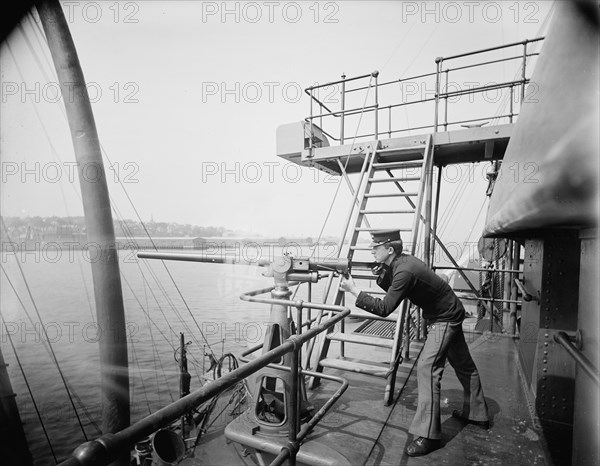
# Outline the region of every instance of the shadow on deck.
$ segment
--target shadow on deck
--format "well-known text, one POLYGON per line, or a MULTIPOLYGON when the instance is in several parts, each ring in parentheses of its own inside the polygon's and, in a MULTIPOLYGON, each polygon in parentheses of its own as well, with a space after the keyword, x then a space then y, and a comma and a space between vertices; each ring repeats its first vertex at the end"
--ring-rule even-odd
POLYGON ((350 379, 350 387, 333 411, 324 420, 311 437, 331 445, 338 445, 351 464, 408 465, 412 464, 511 465, 540 465, 548 463, 538 428, 534 426, 527 399, 522 388, 518 367, 516 342, 511 338, 493 335, 466 333, 471 351, 480 373, 491 418, 491 428, 487 431, 472 425, 466 425, 451 416, 452 410, 462 408, 462 388, 452 368, 447 366, 442 383, 442 448, 424 457, 412 458, 405 455, 405 448, 414 438, 407 432, 416 410, 417 396, 416 373, 412 373, 394 406, 386 408, 381 401, 382 381, 359 375, 344 375, 350 379))
MULTIPOLYGON (((352 465, 417 465, 421 464, 472 465, 542 465, 551 464, 546 454, 540 429, 535 425, 523 387, 518 367, 517 342, 513 338, 491 334, 481 334, 467 331, 475 325, 467 321, 465 325, 465 336, 480 373, 491 418, 491 427, 488 431, 472 425, 466 425, 451 416, 452 410, 462 408, 462 388, 452 368, 447 366, 442 382, 442 448, 423 457, 409 458, 404 451, 414 437, 407 432, 416 410, 417 396, 416 368, 406 381, 398 378, 396 403, 386 408, 383 402, 384 380, 364 375, 331 370, 326 372, 347 378, 351 384, 346 392, 308 438, 331 447, 344 455, 352 465)), ((257 464, 255 455, 241 446, 227 441, 223 435, 215 435, 197 449, 194 456, 181 463, 189 466, 200 464, 257 464)), ((308 393, 312 403, 318 408, 336 391, 338 385, 325 383, 308 393)))

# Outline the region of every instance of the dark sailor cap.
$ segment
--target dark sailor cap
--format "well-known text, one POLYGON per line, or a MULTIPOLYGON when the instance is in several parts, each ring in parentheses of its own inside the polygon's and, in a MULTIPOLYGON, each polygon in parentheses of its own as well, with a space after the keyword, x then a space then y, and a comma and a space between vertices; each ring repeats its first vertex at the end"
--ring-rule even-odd
POLYGON ((372 241, 368 247, 373 247, 384 244, 388 242, 395 241, 401 241, 400 230, 396 229, 389 230, 380 230, 371 232, 372 241))

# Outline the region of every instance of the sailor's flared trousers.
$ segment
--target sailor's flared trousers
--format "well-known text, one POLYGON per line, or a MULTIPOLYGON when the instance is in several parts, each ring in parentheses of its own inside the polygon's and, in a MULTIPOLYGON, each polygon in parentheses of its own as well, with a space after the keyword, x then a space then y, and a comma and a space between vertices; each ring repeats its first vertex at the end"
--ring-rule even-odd
POLYGON ((463 408, 463 415, 469 419, 477 421, 488 421, 488 413, 479 375, 466 343, 461 323, 438 322, 428 326, 427 338, 418 361, 417 375, 418 385, 418 401, 416 413, 409 430, 411 434, 432 439, 441 439, 440 396, 441 381, 446 361, 448 359, 464 389, 463 408))

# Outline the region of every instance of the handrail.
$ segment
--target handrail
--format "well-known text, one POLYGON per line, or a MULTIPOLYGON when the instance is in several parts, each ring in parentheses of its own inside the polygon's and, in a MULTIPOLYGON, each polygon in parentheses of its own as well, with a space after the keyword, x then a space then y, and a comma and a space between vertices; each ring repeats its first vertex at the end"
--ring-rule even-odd
MULTIPOLYGON (((220 378, 205 385, 199 389, 153 413, 130 426, 114 434, 108 433, 96 439, 82 444, 75 449, 71 457, 59 464, 59 466, 95 466, 108 464, 112 462, 133 445, 159 429, 168 425, 183 415, 267 365, 280 359, 283 355, 299 349, 302 344, 331 327, 351 313, 350 309, 340 306, 335 306, 340 312, 323 323, 308 330, 300 335, 291 336, 280 345, 264 354, 246 365, 224 375, 220 378)), ((302 303, 304 307, 318 308, 322 304, 302 303)), ((278 300, 283 301, 288 305, 298 306, 298 301, 278 300)))
POLYGON ((473 55, 502 49, 526 44, 536 42, 544 39, 544 37, 540 37, 533 39, 527 39, 523 41, 487 48, 465 53, 441 58, 444 61, 460 58, 473 55))
MULTIPOLYGON (((296 464, 296 455, 302 441, 310 432, 345 391, 349 385, 345 379, 328 376, 324 377, 340 382, 342 386, 308 422, 301 430, 299 426, 299 414, 298 409, 299 381, 302 374, 317 376, 316 372, 302 371, 299 352, 302 344, 294 348, 290 367, 269 365, 273 369, 291 371, 290 406, 295 406, 290 415, 287 444, 282 447, 280 452, 269 466, 278 466, 289 458, 290 464, 296 464)), ((241 295, 240 299, 251 302, 261 303, 285 307, 296 307, 297 313, 296 339, 304 336, 301 332, 302 326, 302 308, 334 311, 340 313, 325 322, 340 321, 350 314, 350 309, 344 306, 305 302, 301 300, 290 300, 275 298, 259 298, 258 296, 272 291, 278 287, 274 286, 248 292, 241 295)), ((314 330, 314 328, 305 333, 304 335, 314 330)), ((242 361, 248 362, 247 358, 242 361)))
POLYGON ((320 120, 321 129, 331 140, 343 145, 345 138, 344 130, 345 126, 344 121, 346 117, 365 112, 374 111, 375 123, 375 128, 372 133, 355 135, 355 138, 377 137, 385 133, 390 137, 395 134, 418 129, 433 128, 436 132, 438 127, 443 125, 445 131, 450 126, 468 122, 482 120, 486 118, 478 118, 474 120, 448 121, 448 104, 450 98, 466 95, 480 94, 488 91, 510 89, 510 113, 487 117, 496 121, 507 118, 510 124, 518 113, 513 111, 513 103, 514 89, 519 88, 521 103, 525 98, 525 89, 530 80, 526 75, 527 59, 539 55, 539 52, 530 52, 527 45, 544 40, 544 36, 521 41, 445 57, 437 57, 436 62, 436 71, 379 83, 377 82, 378 72, 347 78, 343 75, 341 79, 309 87, 304 90, 311 98, 311 109, 310 116, 304 119, 311 125, 311 133, 313 123, 316 118, 320 120), (520 78, 512 81, 484 85, 464 90, 448 90, 448 76, 450 72, 491 65, 516 60, 522 60, 520 78), (379 105, 378 98, 378 89, 381 87, 435 76, 436 84, 435 97, 402 102, 388 105, 379 105), (392 125, 392 110, 404 106, 435 101, 435 117, 433 125, 410 128, 395 129, 392 125), (442 68, 442 64, 452 60, 510 48, 522 46, 522 54, 513 56, 485 60, 478 63, 472 63, 459 66, 442 68), (314 90, 325 87, 341 84, 341 109, 336 111, 330 108, 314 95, 314 90), (346 95, 360 91, 369 91, 373 86, 375 90, 375 103, 360 109, 355 108, 349 109, 344 108, 346 95), (340 118, 339 137, 335 137, 323 128, 323 120, 330 117, 340 118), (375 84, 361 85, 347 89, 345 83, 375 77, 375 84), (386 131, 378 128, 379 111, 387 111, 388 127, 386 131), (319 103, 319 114, 313 116, 312 101, 319 103), (446 81, 446 88, 442 91, 440 76, 445 75, 446 81), (439 108, 440 104, 444 104, 444 112, 440 115, 439 108))
POLYGON ((582 369, 589 375, 596 385, 600 385, 600 379, 598 370, 586 356, 572 344, 567 333, 560 331, 554 335, 554 340, 561 345, 582 369))

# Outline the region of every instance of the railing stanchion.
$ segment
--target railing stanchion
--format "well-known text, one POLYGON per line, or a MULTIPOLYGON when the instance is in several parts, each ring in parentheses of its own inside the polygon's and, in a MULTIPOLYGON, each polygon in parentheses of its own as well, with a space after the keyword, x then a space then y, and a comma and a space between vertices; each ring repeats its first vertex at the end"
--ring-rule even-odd
POLYGON ((346 74, 341 75, 342 80, 341 85, 341 108, 340 129, 340 145, 344 144, 345 119, 345 82, 346 74))
POLYGON ((528 41, 526 39, 523 43, 523 54, 522 73, 522 77, 521 98, 521 104, 522 104, 525 98, 526 73, 527 48, 528 41))
MULTIPOLYGON (((445 105, 444 126, 444 131, 447 131, 448 123, 448 104, 449 98, 447 95, 445 98, 445 105)), ((445 91, 447 94, 448 90, 449 69, 448 68, 445 72, 445 91)))

